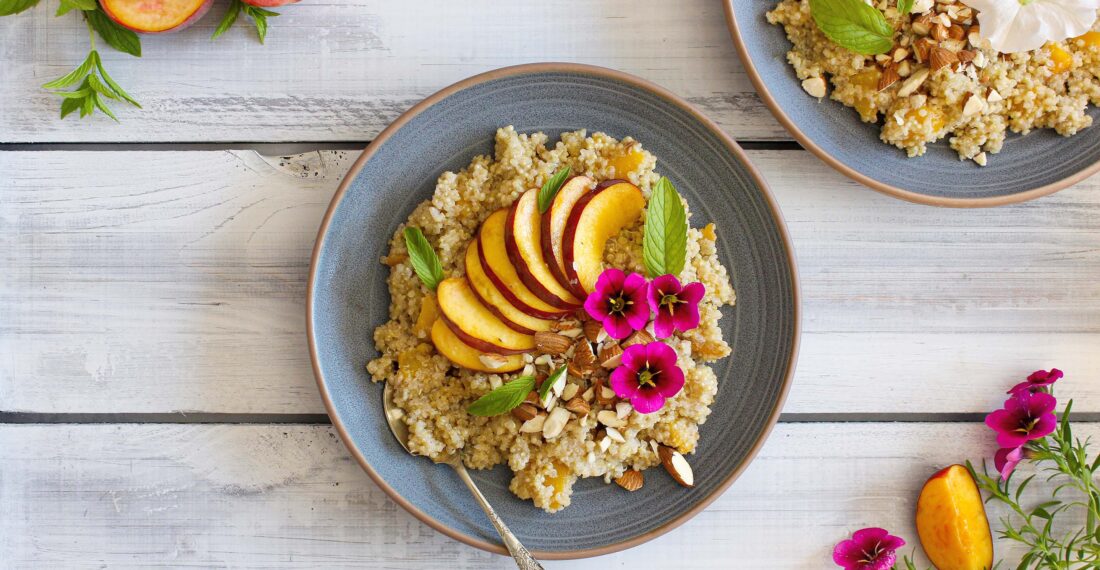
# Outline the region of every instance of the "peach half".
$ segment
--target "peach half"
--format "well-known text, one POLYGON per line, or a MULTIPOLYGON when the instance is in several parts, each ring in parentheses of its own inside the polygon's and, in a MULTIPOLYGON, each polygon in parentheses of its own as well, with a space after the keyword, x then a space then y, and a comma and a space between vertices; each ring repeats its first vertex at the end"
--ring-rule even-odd
POLYGON ((123 27, 138 33, 153 34, 179 31, 200 20, 213 5, 213 0, 100 0, 100 5, 111 20, 123 27))
POLYGON ((993 564, 993 551, 992 536, 979 489, 967 468, 961 465, 952 465, 934 474, 925 484, 918 499, 916 513, 916 525, 921 544, 930 561, 940 570, 989 570, 993 564))

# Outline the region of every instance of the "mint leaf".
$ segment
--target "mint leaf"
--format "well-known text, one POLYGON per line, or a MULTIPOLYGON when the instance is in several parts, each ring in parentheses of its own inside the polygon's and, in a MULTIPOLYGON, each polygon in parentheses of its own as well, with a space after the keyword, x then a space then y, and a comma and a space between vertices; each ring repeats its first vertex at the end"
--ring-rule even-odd
POLYGON ((545 402, 553 385, 562 380, 567 370, 567 365, 563 365, 552 373, 542 383, 539 389, 539 399, 545 402))
POLYGON ((482 416, 493 416, 505 413, 522 404, 528 394, 535 386, 535 376, 520 376, 508 382, 484 395, 469 406, 466 411, 471 415, 482 416))
POLYGON ((830 40, 847 49, 865 55, 884 54, 892 48, 894 30, 881 12, 859 0, 810 0, 811 13, 818 27, 830 40))
POLYGON ((39 0, 0 0, 0 16, 5 16, 17 14, 26 10, 36 5, 39 0))
POLYGON ((549 209, 556 195, 569 177, 571 173, 571 168, 567 166, 559 170, 544 183, 537 196, 539 212, 544 213, 549 209))
POLYGON ((899 13, 903 14, 908 14, 912 11, 914 0, 898 0, 897 9, 899 13))
POLYGON ((239 0, 232 0, 232 1, 223 18, 215 30, 211 38, 212 40, 217 38, 226 32, 237 20, 243 3, 239 0))
POLYGON ((242 7, 243 12, 252 19, 257 32, 258 37, 261 44, 265 42, 268 26, 267 17, 279 17, 279 13, 254 6, 248 5, 242 7))
POLYGON ((413 227, 405 227, 404 236, 413 269, 421 280, 429 289, 434 290, 444 278, 442 266, 434 250, 419 228, 413 227))
POLYGON ((139 108, 142 108, 140 104, 118 85, 106 71, 103 65, 100 57, 97 52, 92 51, 95 56, 95 63, 99 73, 103 80, 114 92, 120 98, 139 108))
POLYGON ((95 66, 97 51, 92 50, 82 64, 69 73, 59 78, 44 84, 41 86, 46 89, 58 89, 70 86, 81 80, 90 73, 95 66))
POLYGON ((678 276, 683 270, 686 260, 687 224, 685 211, 679 195, 667 177, 662 177, 652 191, 646 211, 643 240, 643 258, 647 273, 652 278, 667 274, 678 276))
POLYGON ((84 12, 84 16, 92 27, 103 39, 109 45, 117 50, 137 57, 141 57, 141 47, 140 38, 132 31, 122 27, 111 20, 101 9, 84 12))

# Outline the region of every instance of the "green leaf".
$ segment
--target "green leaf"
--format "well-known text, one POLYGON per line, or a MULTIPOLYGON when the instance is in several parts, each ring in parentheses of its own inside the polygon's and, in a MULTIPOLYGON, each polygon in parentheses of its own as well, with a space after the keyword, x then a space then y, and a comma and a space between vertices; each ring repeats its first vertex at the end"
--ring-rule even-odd
POLYGON ((105 83, 113 90, 115 94, 128 102, 135 107, 142 108, 140 104, 116 83, 110 75, 106 71, 102 63, 100 56, 96 52, 95 57, 95 63, 100 75, 105 83))
POLYGON ((444 278, 442 266, 434 250, 420 229, 415 227, 405 227, 404 236, 413 269, 425 286, 434 291, 438 285, 444 278))
POLYGON ((897 9, 899 13, 903 14, 907 14, 911 12, 915 0, 898 0, 897 9))
POLYGON ((530 375, 518 377, 508 382, 484 395, 469 406, 466 411, 471 415, 482 416, 493 416, 505 413, 520 405, 535 386, 535 377, 530 375))
POLYGON ((810 0, 811 13, 817 25, 828 38, 839 45, 852 51, 865 55, 873 55, 885 53, 893 47, 893 38, 894 30, 881 12, 860 0, 810 0))
POLYGON ((243 10, 253 21, 257 31, 257 34, 261 44, 263 44, 265 40, 268 28, 267 17, 278 17, 280 13, 249 5, 244 5, 243 10))
POLYGON ((215 30, 211 38, 212 40, 217 38, 226 32, 237 20, 242 7, 242 2, 239 0, 232 0, 232 1, 223 18, 215 30))
POLYGON ((116 122, 119 122, 117 118, 114 114, 104 102, 99 98, 97 94, 93 93, 91 97, 94 102, 95 106, 102 112, 111 118, 116 122))
POLYGON ((538 193, 538 207, 540 213, 545 213, 550 207, 555 197, 569 177, 571 173, 571 168, 567 166, 560 169, 545 182, 538 193))
POLYGON ((88 76, 89 84, 93 91, 114 100, 120 100, 120 97, 117 95, 103 83, 100 80, 95 74, 88 76))
POLYGON ((539 389, 539 399, 545 402, 553 385, 563 378, 567 370, 567 365, 563 365, 549 375, 549 377, 543 381, 539 389))
POLYGON ((61 16, 73 10, 88 11, 93 11, 98 9, 98 3, 94 0, 60 0, 60 4, 56 16, 61 16))
POLYGON ((103 39, 109 45, 117 50, 137 57, 141 57, 141 47, 140 38, 132 31, 122 27, 111 20, 100 8, 96 10, 84 12, 85 17, 91 26, 103 39))
POLYGON ((91 72, 95 65, 96 52, 92 50, 82 64, 69 73, 57 79, 42 85, 46 89, 58 89, 70 86, 81 80, 91 72))
POLYGON ((61 119, 63 119, 67 116, 81 107, 82 103, 82 99, 64 99, 61 104, 61 119))
POLYGON ((0 0, 0 16, 5 16, 17 14, 37 5, 40 0, 0 0))
POLYGON ((662 177, 652 191, 646 213, 643 240, 643 254, 645 266, 650 278, 666 274, 677 276, 682 272, 686 261, 687 225, 686 214, 680 196, 667 178, 662 177))

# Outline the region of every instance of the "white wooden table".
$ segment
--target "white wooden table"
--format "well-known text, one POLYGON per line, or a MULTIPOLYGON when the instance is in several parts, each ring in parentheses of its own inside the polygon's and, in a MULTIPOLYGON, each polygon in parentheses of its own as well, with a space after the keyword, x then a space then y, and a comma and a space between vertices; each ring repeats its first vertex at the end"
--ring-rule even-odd
POLYGON ((548 563, 551 568, 827 568, 832 545, 862 526, 885 526, 916 544, 911 517, 920 483, 939 465, 991 455, 992 439, 980 421, 1010 383, 1033 369, 1059 366, 1068 373, 1061 392, 1076 397, 1083 432, 1099 433, 1100 393, 1100 177, 1031 203, 988 210, 948 211, 903 203, 861 188, 796 147, 757 99, 737 59, 716 0, 562 0, 558 2, 306 0, 275 20, 266 47, 241 26, 213 44, 208 39, 221 11, 179 35, 145 38, 142 60, 103 49, 111 73, 145 105, 144 111, 120 109, 122 122, 57 120, 57 102, 37 87, 73 67, 86 54, 86 37, 77 17, 52 18, 56 6, 46 0, 31 13, 0 19, 0 456, 0 567, 218 567, 509 568, 511 561, 451 541, 404 513, 366 478, 329 426, 310 371, 304 339, 304 292, 310 250, 323 209, 359 150, 400 112, 435 90, 477 72, 517 63, 558 59, 610 66, 650 79, 688 98, 746 146, 774 189, 795 241, 802 276, 804 334, 796 379, 781 421, 759 458, 733 487, 703 514, 667 536, 626 552, 587 561, 548 563))

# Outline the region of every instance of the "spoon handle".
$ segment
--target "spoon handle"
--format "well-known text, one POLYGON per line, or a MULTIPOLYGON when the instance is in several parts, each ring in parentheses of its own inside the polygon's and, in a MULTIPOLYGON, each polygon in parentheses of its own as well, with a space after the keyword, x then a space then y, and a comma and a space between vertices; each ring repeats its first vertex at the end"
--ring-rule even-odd
POLYGON ((459 476, 471 492, 478 503, 497 530, 504 544, 514 559, 519 570, 543 570, 542 566, 521 543, 518 539, 507 527, 480 491, 468 473, 460 459, 452 465, 459 476))

